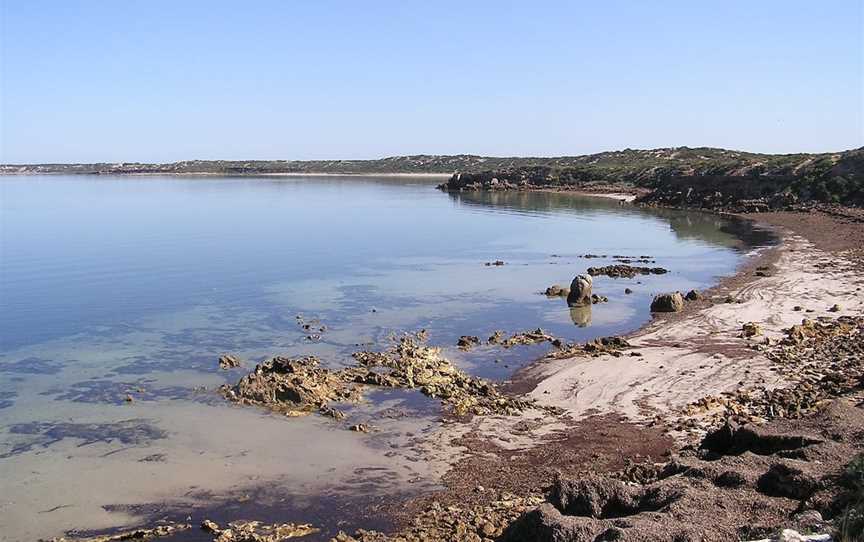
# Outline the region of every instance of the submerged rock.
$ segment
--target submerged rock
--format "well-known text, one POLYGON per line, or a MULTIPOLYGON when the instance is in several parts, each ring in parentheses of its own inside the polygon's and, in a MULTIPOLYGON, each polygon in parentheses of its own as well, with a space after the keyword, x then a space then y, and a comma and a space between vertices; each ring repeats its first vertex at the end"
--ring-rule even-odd
POLYGON ((231 354, 222 354, 218 359, 219 367, 222 369, 229 369, 239 367, 243 364, 240 358, 231 354))
POLYGON ((566 297, 570 294, 570 289, 563 287, 559 285, 552 285, 545 290, 544 293, 547 297, 566 297))
POLYGON ((567 299, 568 304, 570 307, 592 305, 591 299, 593 279, 590 275, 584 275, 580 274, 575 277, 571 283, 567 299))
POLYGON ((459 338, 457 342, 457 346, 461 349, 466 350, 470 349, 475 346, 479 345, 481 341, 478 337, 474 336, 470 336, 464 335, 459 338))
POLYGON ((684 299, 680 292, 674 292, 672 293, 658 294, 653 300, 650 308, 651 312, 678 312, 684 309, 684 299))
POLYGON ((162 537, 172 536, 180 532, 190 529, 192 525, 184 524, 175 524, 160 525, 152 528, 141 528, 117 533, 109 535, 103 535, 81 538, 74 538, 60 537, 51 539, 50 542, 109 542, 135 540, 149 540, 162 537))

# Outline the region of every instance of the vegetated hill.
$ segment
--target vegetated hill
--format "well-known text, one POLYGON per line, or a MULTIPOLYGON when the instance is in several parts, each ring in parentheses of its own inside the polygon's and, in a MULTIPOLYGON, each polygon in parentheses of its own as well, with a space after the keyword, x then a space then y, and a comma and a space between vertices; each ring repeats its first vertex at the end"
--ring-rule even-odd
POLYGON ((369 160, 314 160, 308 161, 286 160, 262 161, 193 160, 161 164, 131 162, 117 163, 69 164, 44 164, 0 165, 0 174, 207 174, 237 175, 296 174, 364 174, 433 173, 449 175, 457 171, 477 171, 530 165, 555 164, 562 160, 573 160, 565 158, 495 158, 472 155, 412 155, 369 160))
POLYGON ((570 189, 592 189, 599 185, 623 188, 638 187, 650 191, 639 201, 649 204, 747 210, 784 207, 795 203, 814 201, 864 206, 864 148, 837 153, 770 155, 706 148, 672 148, 668 149, 615 151, 579 157, 553 159, 555 164, 521 165, 478 172, 462 172, 455 174, 441 188, 448 190, 484 190, 547 188, 570 189))
POLYGON ((195 160, 161 164, 131 163, 0 165, 0 174, 210 174, 227 175, 308 174, 364 174, 435 173, 453 175, 441 188, 451 190, 534 188, 588 188, 598 184, 649 189, 651 193, 642 200, 647 203, 718 208, 750 201, 757 207, 777 207, 800 201, 819 201, 864 206, 864 148, 836 153, 770 155, 720 149, 679 147, 644 150, 627 149, 580 156, 558 157, 485 157, 473 155, 413 155, 370 160, 252 161, 195 160))

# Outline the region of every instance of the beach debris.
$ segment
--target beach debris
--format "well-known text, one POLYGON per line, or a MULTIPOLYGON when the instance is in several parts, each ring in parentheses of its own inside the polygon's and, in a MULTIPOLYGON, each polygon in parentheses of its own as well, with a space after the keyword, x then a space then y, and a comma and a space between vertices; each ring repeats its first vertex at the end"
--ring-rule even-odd
POLYGON ((242 365, 242 360, 238 357, 234 355, 230 354, 223 354, 219 356, 218 361, 219 367, 226 370, 243 366, 242 365))
POLYGON ((289 539, 303 537, 320 532, 320 529, 314 527, 310 524, 286 523, 263 524, 259 521, 232 521, 225 528, 221 528, 216 522, 205 519, 201 525, 201 529, 214 536, 214 542, 281 542, 289 539))
POLYGON ((473 336, 463 335, 458 339, 457 344, 458 347, 463 350, 468 350, 474 347, 479 345, 481 342, 477 336, 473 336))
POLYGON ((571 283, 567 299, 568 305, 572 307, 579 306, 584 306, 593 304, 591 299, 593 280, 590 275, 579 274, 575 276, 571 283))
POLYGON ((684 299, 680 292, 674 292, 672 293, 666 293, 655 296, 650 307, 651 312, 680 312, 684 307, 684 299))
POLYGON ((101 535, 89 537, 61 537, 53 538, 48 542, 104 542, 127 541, 135 540, 138 541, 144 541, 173 535, 191 528, 190 524, 170 523, 164 525, 160 525, 150 528, 140 528, 116 533, 108 535, 101 535))
POLYGON ((743 337, 747 338, 757 336, 763 334, 763 329, 761 325, 755 322, 747 322, 742 325, 742 333, 743 337))
POLYGON ((588 267, 587 272, 591 277, 603 275, 613 278, 633 278, 638 275, 661 274, 669 273, 667 269, 660 267, 645 267, 633 266, 622 264, 616 264, 600 267, 588 267))
POLYGON ((688 301, 695 301, 703 299, 705 297, 698 290, 694 289, 691 290, 686 293, 685 298, 688 301))

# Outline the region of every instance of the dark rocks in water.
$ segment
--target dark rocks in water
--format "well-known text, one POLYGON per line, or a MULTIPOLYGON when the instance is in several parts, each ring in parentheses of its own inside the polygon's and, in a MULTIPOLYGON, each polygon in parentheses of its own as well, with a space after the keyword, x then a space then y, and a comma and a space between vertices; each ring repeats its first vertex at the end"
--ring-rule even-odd
POLYGON ((633 293, 633 290, 629 288, 625 288, 624 293, 629 295, 633 293))
POLYGON ((660 274, 664 274, 669 271, 661 267, 642 267, 619 264, 600 267, 589 267, 586 272, 592 276, 604 275, 613 278, 633 278, 638 275, 660 274))
POLYGON ((698 290, 694 289, 689 291, 688 291, 685 297, 686 301, 697 301, 702 299, 705 297, 698 290))
POLYGON ((470 349, 480 344, 480 339, 475 336, 470 336, 464 335, 459 338, 457 342, 457 346, 461 349, 466 350, 470 349))
POLYGON ((231 354, 224 354, 219 357, 218 362, 220 368, 225 370, 242 366, 242 360, 238 357, 231 354))
POLYGON ((491 345, 494 344, 501 344, 504 339, 504 332, 500 330, 495 330, 491 336, 487 339, 487 343, 491 345))
POLYGON ((494 260, 496 261, 487 262, 483 265, 488 266, 501 266, 505 265, 505 262, 501 260, 494 260))
POLYGON ((570 290, 559 285, 554 285, 549 287, 544 291, 544 295, 548 297, 565 297, 569 296, 570 290))
POLYGON ((597 294, 592 294, 591 297, 591 303, 594 304, 603 303, 608 302, 608 298, 606 296, 602 296, 597 294))
POLYGON ((501 343, 506 348, 518 345, 528 345, 546 342, 552 342, 556 339, 551 335, 547 333, 541 328, 537 328, 536 330, 517 333, 513 335, 501 343))
POLYGON ((568 305, 572 307, 581 306, 587 306, 592 304, 592 298, 591 300, 593 280, 591 276, 580 274, 573 279, 570 286, 570 290, 567 299, 568 305))
POLYGON ((684 299, 680 292, 675 292, 671 293, 658 294, 653 300, 650 307, 651 312, 680 312, 684 307, 684 299))

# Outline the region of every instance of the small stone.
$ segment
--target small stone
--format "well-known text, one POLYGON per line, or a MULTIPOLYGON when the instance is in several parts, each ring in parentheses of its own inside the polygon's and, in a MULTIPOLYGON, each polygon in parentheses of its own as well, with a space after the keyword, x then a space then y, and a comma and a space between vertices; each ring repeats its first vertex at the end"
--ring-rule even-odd
POLYGON ((842 309, 841 308, 839 304, 835 304, 830 308, 827 310, 830 312, 838 312, 842 309))

